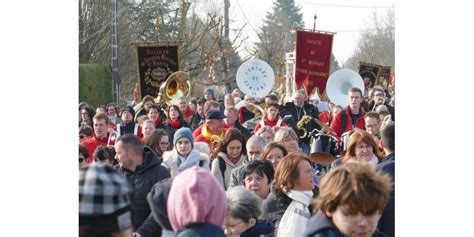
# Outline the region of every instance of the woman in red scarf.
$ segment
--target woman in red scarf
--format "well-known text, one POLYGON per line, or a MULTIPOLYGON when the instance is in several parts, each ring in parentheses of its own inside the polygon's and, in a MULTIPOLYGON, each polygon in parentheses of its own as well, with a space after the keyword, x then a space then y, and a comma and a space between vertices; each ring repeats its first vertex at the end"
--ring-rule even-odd
POLYGON ((275 132, 277 131, 279 127, 283 127, 288 125, 278 116, 279 114, 279 105, 274 103, 270 104, 269 103, 264 114, 264 118, 258 123, 257 124, 254 129, 254 133, 259 130, 260 127, 263 127, 268 126, 273 128, 271 129, 275 132))
POLYGON ((182 127, 189 127, 189 126, 185 121, 183 118, 183 114, 182 113, 177 105, 172 105, 167 108, 168 119, 167 117, 166 121, 162 124, 167 132, 171 138, 175 136, 174 135, 175 131, 182 127))

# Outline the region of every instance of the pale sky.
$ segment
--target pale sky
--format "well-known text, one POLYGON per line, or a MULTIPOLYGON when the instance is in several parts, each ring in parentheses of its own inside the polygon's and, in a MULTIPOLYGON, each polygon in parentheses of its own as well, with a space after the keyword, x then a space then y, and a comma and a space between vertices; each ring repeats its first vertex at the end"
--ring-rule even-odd
MULTIPOLYGON (((357 44, 360 31, 369 27, 370 21, 374 10, 381 17, 389 8, 394 6, 394 0, 358 0, 354 1, 342 0, 295 0, 295 4, 302 7, 303 19, 306 29, 313 29, 314 15, 317 14, 316 30, 336 32, 333 43, 333 53, 340 64, 351 56, 357 44)), ((230 0, 231 5, 230 10, 230 29, 239 29, 247 22, 242 35, 250 37, 245 43, 245 47, 252 49, 254 44, 257 40, 256 32, 263 23, 266 13, 272 10, 274 0, 230 0)), ((206 7, 207 10, 214 9, 220 12, 223 7, 224 0, 196 0, 191 2, 198 6, 206 7)), ((243 46, 239 53, 241 56, 248 55, 246 51, 243 46)))

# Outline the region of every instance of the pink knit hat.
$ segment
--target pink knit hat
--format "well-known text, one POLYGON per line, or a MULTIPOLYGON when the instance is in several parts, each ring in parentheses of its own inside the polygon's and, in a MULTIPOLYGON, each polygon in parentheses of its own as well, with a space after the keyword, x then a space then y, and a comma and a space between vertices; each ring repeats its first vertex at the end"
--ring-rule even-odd
POLYGON ((167 204, 168 215, 172 228, 175 231, 184 226, 194 223, 207 223, 222 226, 226 215, 227 204, 225 192, 223 188, 211 174, 208 170, 197 166, 194 166, 184 171, 175 177, 172 184, 167 204))

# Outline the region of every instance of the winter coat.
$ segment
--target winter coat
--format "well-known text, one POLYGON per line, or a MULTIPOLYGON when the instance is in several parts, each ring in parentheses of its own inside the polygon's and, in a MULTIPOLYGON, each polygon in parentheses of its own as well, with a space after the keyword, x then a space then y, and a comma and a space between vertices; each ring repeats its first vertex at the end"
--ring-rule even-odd
POLYGON ((150 148, 144 145, 143 162, 141 165, 137 166, 134 172, 130 171, 130 170, 119 167, 118 170, 131 186, 133 191, 130 196, 131 205, 133 210, 132 215, 132 222, 134 229, 137 229, 145 220, 150 214, 151 210, 146 198, 147 195, 150 191, 154 184, 162 180, 170 177, 170 173, 166 168, 162 166, 160 160, 155 152, 150 148))
POLYGON ((171 234, 168 236, 174 236, 171 225, 168 219, 167 202, 173 178, 167 178, 155 184, 152 188, 147 196, 147 200, 150 206, 152 214, 145 221, 136 232, 140 234, 143 237, 148 237, 161 236, 166 236, 167 233, 171 234))
MULTIPOLYGON (((287 122, 288 126, 292 127, 296 133, 297 129, 297 124, 301 119, 304 115, 305 115, 309 116, 313 118, 319 119, 319 111, 317 107, 311 104, 309 104, 305 102, 302 108, 297 107, 293 102, 289 102, 285 104, 284 109, 286 109, 289 113, 291 115, 291 119, 288 119, 287 122)), ((305 128, 307 131, 309 133, 315 129, 315 128, 320 129, 320 126, 313 121, 311 121, 306 124, 305 128)), ((300 137, 299 142, 304 143, 309 143, 311 138, 307 137, 302 139, 300 137)), ((280 113, 282 117, 284 117, 283 113, 280 113)))
POLYGON ((395 236, 395 153, 391 153, 384 158, 384 161, 377 165, 377 170, 381 170, 387 173, 391 176, 393 183, 388 202, 382 213, 379 223, 378 227, 381 232, 385 233, 389 236, 395 236))
POLYGON ((238 163, 236 164, 233 163, 227 158, 227 154, 226 154, 222 152, 218 152, 217 158, 212 162, 211 174, 212 174, 222 186, 225 190, 227 190, 229 186, 231 173, 233 169, 242 164, 246 160, 246 156, 242 154, 238 163), (225 170, 223 175, 222 173, 219 164, 219 159, 222 159, 225 163, 225 170))
POLYGON ((271 235, 273 234, 275 229, 273 223, 269 221, 259 221, 257 224, 251 227, 245 231, 239 236, 242 237, 259 237, 262 235, 271 235))
POLYGON ((198 165, 209 170, 209 155, 201 152, 200 153, 198 149, 194 148, 193 148, 188 156, 184 162, 179 165, 181 166, 177 167, 176 159, 177 160, 178 159, 178 154, 176 148, 171 151, 165 151, 163 154, 163 161, 162 165, 166 167, 170 172, 171 176, 174 177, 187 167, 187 168, 191 167, 188 165, 194 165, 192 164, 198 165), (197 163, 195 162, 197 159, 197 163))
MULTIPOLYGON (((311 217, 307 223, 307 226, 303 236, 308 237, 345 237, 345 235, 340 232, 335 225, 332 220, 332 219, 327 217, 318 211, 313 217, 311 217)), ((372 237, 385 237, 386 235, 376 230, 372 237)))
MULTIPOLYGON (((334 130, 336 134, 335 134, 338 139, 339 141, 341 137, 341 135, 345 132, 350 131, 354 128, 352 126, 353 124, 351 118, 350 106, 347 106, 346 109, 338 112, 333 119, 330 125, 330 128, 334 130), (341 126, 341 121, 342 113, 346 113, 346 123, 345 130, 341 131, 342 127, 341 126)), ((355 123, 355 127, 365 130, 365 122, 364 117, 366 113, 361 110, 360 112, 360 116, 359 117, 355 123)))
POLYGON ((280 221, 287 208, 292 201, 289 197, 282 193, 278 193, 272 188, 270 193, 267 197, 262 203, 262 212, 258 220, 267 220, 273 223, 275 230, 278 229, 280 221))
POLYGON ((213 224, 203 223, 198 223, 196 224, 192 224, 188 226, 182 228, 177 231, 176 236, 177 237, 206 237, 210 236, 214 237, 225 237, 224 231, 223 231, 222 227, 213 224))
MULTIPOLYGON (((105 138, 97 138, 94 132, 92 137, 85 140, 80 144, 84 146, 85 146, 89 153, 89 157, 87 159, 87 163, 90 164, 94 161, 93 155, 98 146, 107 146, 108 140, 110 134, 108 132, 107 135, 105 138)), ((109 145, 114 145, 115 140, 111 140, 109 145)))
POLYGON ((287 236, 301 236, 304 232, 306 228, 306 225, 311 216, 311 214, 309 210, 309 206, 311 202, 313 195, 313 191, 303 191, 289 190, 291 191, 284 193, 293 200, 288 207, 285 212, 281 219, 278 229, 277 235, 282 237, 287 236))
POLYGON ((232 170, 229 184, 229 188, 236 186, 243 185, 244 183, 244 173, 246 165, 248 162, 246 158, 243 163, 234 169, 232 170))

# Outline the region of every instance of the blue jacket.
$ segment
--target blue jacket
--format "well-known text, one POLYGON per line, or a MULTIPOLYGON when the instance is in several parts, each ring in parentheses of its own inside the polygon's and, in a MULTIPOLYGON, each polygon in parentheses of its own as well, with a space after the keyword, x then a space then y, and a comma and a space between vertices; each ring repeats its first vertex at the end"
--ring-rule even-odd
POLYGON ((189 225, 183 228, 178 229, 177 234, 176 232, 176 237, 207 237, 211 236, 216 237, 225 237, 225 235, 223 229, 219 226, 207 223, 199 223, 195 224, 189 225))
POLYGON ((381 170, 388 173, 391 177, 393 182, 392 189, 389 198, 388 202, 382 213, 382 215, 379 221, 378 227, 382 232, 386 233, 389 237, 395 236, 395 154, 391 153, 385 157, 383 162, 377 165, 377 170, 381 170))
POLYGON ((248 229, 239 236, 242 237, 259 237, 262 235, 268 235, 273 234, 275 229, 273 223, 269 221, 259 221, 257 224, 248 229))
MULTIPOLYGON (((303 236, 308 237, 345 237, 345 235, 340 232, 337 228, 333 222, 331 218, 329 218, 322 214, 318 211, 314 216, 310 218, 307 224, 307 228, 303 236)), ((376 230, 372 237, 385 237, 386 235, 376 230)))

